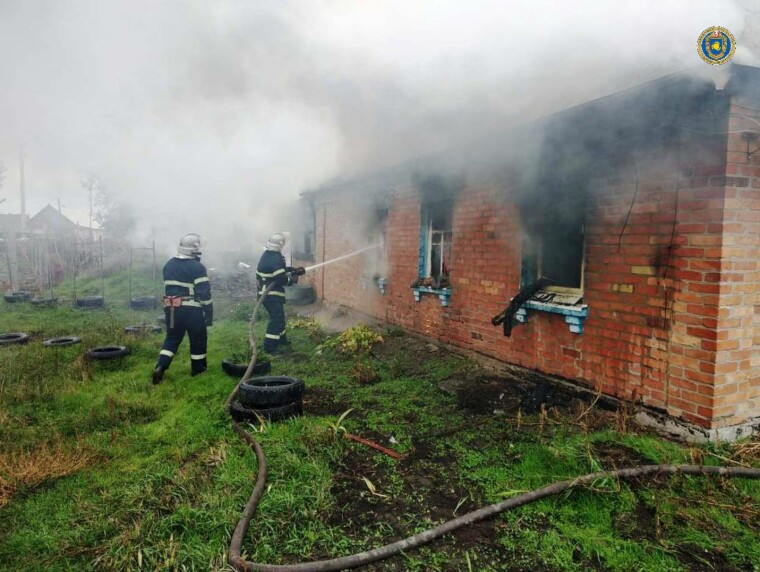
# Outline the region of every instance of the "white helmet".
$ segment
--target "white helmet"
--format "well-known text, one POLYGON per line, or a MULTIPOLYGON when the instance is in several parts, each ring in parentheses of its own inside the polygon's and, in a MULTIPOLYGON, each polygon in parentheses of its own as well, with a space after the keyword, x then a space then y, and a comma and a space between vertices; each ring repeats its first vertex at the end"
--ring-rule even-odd
POLYGON ((271 235, 268 240, 265 247, 266 250, 270 250, 280 252, 285 245, 287 241, 287 237, 285 233, 278 232, 271 235))
POLYGON ((200 249, 200 235, 193 233, 184 235, 180 240, 178 248, 177 258, 186 259, 198 258, 201 254, 200 249))

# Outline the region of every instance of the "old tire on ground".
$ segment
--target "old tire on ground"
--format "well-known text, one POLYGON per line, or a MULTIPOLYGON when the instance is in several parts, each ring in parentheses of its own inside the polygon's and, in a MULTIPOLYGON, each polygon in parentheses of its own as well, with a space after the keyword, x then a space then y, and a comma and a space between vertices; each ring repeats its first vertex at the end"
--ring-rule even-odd
POLYGON ((157 307, 157 299, 153 296, 145 296, 143 297, 135 297, 130 300, 130 308, 135 310, 154 309, 157 307))
POLYGON ((105 360, 119 358, 128 355, 130 352, 129 348, 122 346, 102 346, 100 347, 91 348, 87 350, 86 355, 89 359, 105 360))
POLYGON ((22 344, 28 342, 29 338, 29 334, 23 333, 14 332, 12 333, 0 333, 0 345, 22 344))
POLYGON ((74 336, 61 336, 49 339, 42 342, 43 346, 48 347, 65 347, 78 344, 81 342, 81 338, 74 336))
POLYGON ((76 307, 87 308, 91 308, 102 307, 104 304, 104 300, 103 296, 85 296, 87 297, 77 298, 76 303, 76 307))
POLYGON ((162 333, 163 329, 159 326, 143 325, 138 326, 130 326, 124 327, 124 332, 133 334, 148 333, 162 333))
POLYGON ((246 380, 241 383, 239 390, 239 401, 244 405, 254 408, 265 408, 285 405, 295 402, 300 402, 303 395, 304 383, 301 379, 283 376, 266 376, 246 380))
POLYGON ((162 316, 157 317, 157 324, 159 324, 161 326, 167 326, 166 316, 164 315, 160 315, 162 316))
POLYGON ((308 305, 315 301, 316 297, 313 286, 307 285, 300 285, 296 284, 296 285, 287 286, 284 288, 286 301, 295 305, 308 305))
POLYGON ((32 297, 30 293, 26 292, 9 292, 4 294, 4 300, 9 303, 16 303, 20 302, 29 301, 32 297))
MULTIPOLYGON (((245 373, 249 364, 240 364, 235 362, 230 358, 224 358, 221 365, 222 368, 225 373, 230 376, 240 379, 245 373)), ((252 374, 258 376, 267 374, 271 369, 271 361, 263 360, 255 363, 252 374)))
POLYGON ((58 303, 58 297, 52 298, 32 298, 30 301, 31 304, 38 307, 55 307, 58 303))
POLYGON ((249 421, 253 423, 257 423, 260 417, 266 420, 273 421, 277 421, 298 416, 302 414, 302 403, 299 399, 299 401, 276 407, 258 408, 250 408, 237 401, 233 402, 230 407, 230 415, 236 422, 249 421))

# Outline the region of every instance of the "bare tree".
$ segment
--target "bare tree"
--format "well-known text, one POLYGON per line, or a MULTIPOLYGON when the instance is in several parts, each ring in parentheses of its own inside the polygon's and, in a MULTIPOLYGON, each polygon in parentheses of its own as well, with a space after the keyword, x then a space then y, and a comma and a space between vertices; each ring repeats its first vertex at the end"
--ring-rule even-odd
POLYGON ((105 245, 111 253, 123 253, 128 250, 133 233, 136 227, 137 220, 134 212, 128 204, 114 199, 107 191, 105 186, 101 185, 96 192, 94 199, 94 220, 99 224, 103 231, 105 245))
POLYGON ((82 187, 88 192, 89 206, 89 219, 90 239, 94 240, 93 227, 94 206, 95 194, 101 186, 99 179, 91 173, 85 173, 82 177, 81 181, 82 187))

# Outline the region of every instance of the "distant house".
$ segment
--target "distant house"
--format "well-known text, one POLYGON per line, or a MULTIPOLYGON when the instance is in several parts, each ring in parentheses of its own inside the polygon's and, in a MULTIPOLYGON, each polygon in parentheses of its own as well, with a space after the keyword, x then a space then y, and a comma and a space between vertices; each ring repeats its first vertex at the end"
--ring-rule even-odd
POLYGON ((328 261, 366 244, 381 243, 371 256, 360 256, 318 269, 311 277, 320 298, 351 307, 439 341, 505 362, 556 375, 639 406, 640 417, 703 439, 732 439, 760 429, 760 68, 732 65, 728 83, 720 90, 712 81, 678 74, 564 111, 461 150, 395 167, 363 178, 332 184, 302 194, 314 211, 315 262, 328 261), (490 323, 517 294, 543 277, 552 279, 507 318, 507 331, 490 323))
POLYGON ((27 221, 22 230, 21 214, 0 214, 0 288, 37 291, 54 284, 58 283, 78 269, 83 269, 97 263, 99 254, 98 241, 102 235, 102 230, 79 226, 49 204, 27 221))
POLYGON ((39 234, 43 234, 49 237, 76 239, 77 242, 82 242, 90 240, 96 240, 103 234, 101 229, 85 227, 79 225, 68 218, 49 204, 48 204, 30 219, 27 226, 29 231, 39 234))
POLYGON ((77 225, 49 204, 29 219, 28 229, 35 232, 45 234, 49 236, 65 236, 74 235, 77 229, 77 225))

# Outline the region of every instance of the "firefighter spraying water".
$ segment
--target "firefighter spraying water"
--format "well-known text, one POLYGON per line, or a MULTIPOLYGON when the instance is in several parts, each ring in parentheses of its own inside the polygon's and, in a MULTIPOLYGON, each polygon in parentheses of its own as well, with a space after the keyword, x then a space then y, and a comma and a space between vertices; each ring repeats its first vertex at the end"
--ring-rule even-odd
POLYGON ((280 351, 289 344, 286 332, 286 319, 284 309, 286 301, 284 287, 297 284, 299 276, 304 275, 308 271, 351 257, 378 247, 382 245, 372 245, 324 262, 307 267, 296 267, 288 266, 282 253, 287 241, 287 233, 278 232, 270 236, 265 246, 265 251, 259 261, 256 273, 260 296, 264 294, 263 304, 269 315, 269 319, 263 346, 265 351, 271 354, 280 351), (271 284, 272 286, 265 294, 265 288, 271 284))
POLYGON ((306 270, 302 267, 287 266, 282 251, 287 241, 285 233, 274 233, 267 241, 264 252, 259 261, 256 272, 259 289, 259 296, 264 296, 263 304, 269 315, 267 327, 263 346, 265 351, 271 354, 281 350, 288 342, 286 331, 286 320, 284 308, 286 302, 284 286, 296 284, 299 276, 304 275, 306 270))

